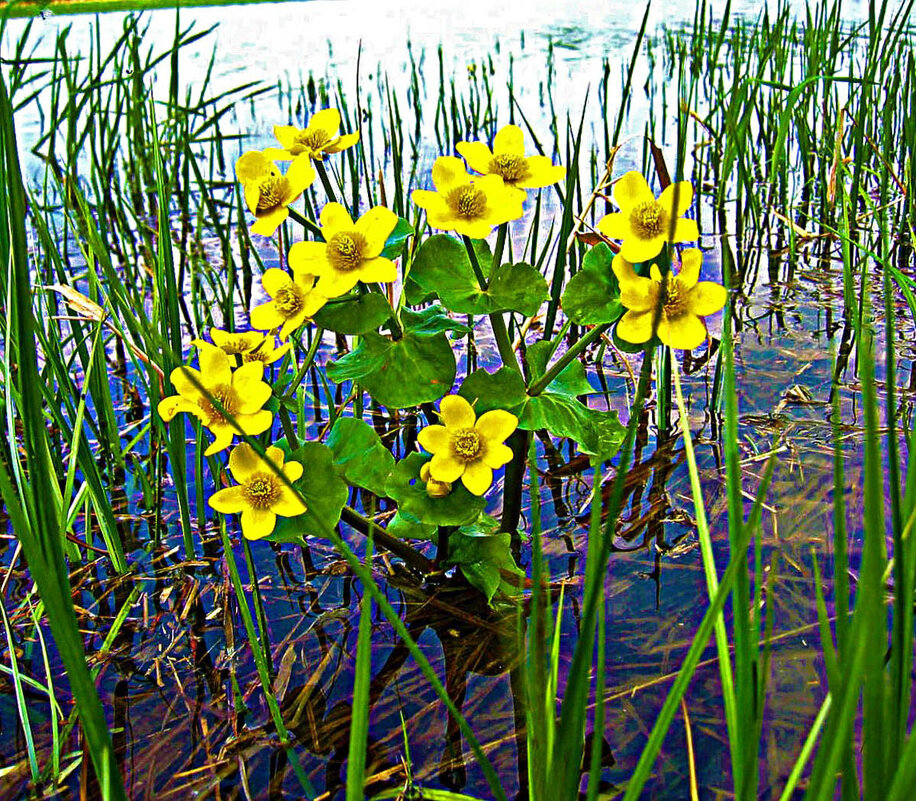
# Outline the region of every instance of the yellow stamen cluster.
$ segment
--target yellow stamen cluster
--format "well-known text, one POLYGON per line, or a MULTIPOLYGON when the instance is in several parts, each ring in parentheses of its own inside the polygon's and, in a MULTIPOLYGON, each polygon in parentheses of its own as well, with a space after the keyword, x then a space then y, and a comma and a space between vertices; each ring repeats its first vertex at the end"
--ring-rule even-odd
POLYGON ((225 423, 228 417, 233 417, 236 413, 238 406, 238 394, 231 386, 223 384, 213 387, 210 391, 213 401, 209 398, 203 396, 198 400, 198 404, 206 417, 208 425, 212 423, 225 423))
POLYGON ((271 507, 280 498, 280 485, 276 475, 261 472, 257 472, 242 483, 242 493, 249 506, 256 509, 263 509, 271 507))
POLYGON ((479 457, 481 451, 482 445, 479 435, 474 429, 464 429, 455 434, 453 440, 453 448, 456 456, 465 461, 470 461, 479 457))
POLYGON ((274 298, 277 310, 280 315, 288 319, 296 316, 302 308, 304 295, 298 286, 291 284, 280 289, 274 298))
POLYGON ((490 162, 489 167, 489 172, 502 176, 505 181, 512 182, 523 180, 530 174, 530 169, 524 156, 514 154, 498 153, 494 157, 490 162))
POLYGON ((630 214, 630 223, 634 232, 640 239, 651 239, 664 233, 664 227, 668 218, 663 208, 658 202, 653 200, 640 203, 634 207, 630 214))
POLYGON ((359 267, 363 260, 363 254, 368 246, 365 237, 356 231, 336 233, 327 244, 327 257, 333 268, 340 271, 348 272, 359 267))
POLYGON ((463 218, 472 219, 482 215, 486 207, 486 196, 482 191, 472 185, 466 185, 452 190, 446 197, 446 202, 455 214, 463 218))
POLYGON ((259 188, 259 195, 257 203, 257 211, 266 211, 274 208, 282 203, 284 198, 289 193, 289 182, 285 177, 278 172, 273 171, 270 175, 262 179, 259 188))

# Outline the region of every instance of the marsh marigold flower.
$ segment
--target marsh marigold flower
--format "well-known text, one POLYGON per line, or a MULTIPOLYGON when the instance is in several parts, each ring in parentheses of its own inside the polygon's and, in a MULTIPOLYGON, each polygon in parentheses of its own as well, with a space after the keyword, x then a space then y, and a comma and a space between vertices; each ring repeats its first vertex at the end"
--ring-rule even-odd
POLYGON ((281 449, 273 446, 266 448, 267 461, 261 457, 246 443, 241 443, 230 452, 229 469, 238 484, 218 491, 210 497, 208 503, 215 510, 225 514, 240 513, 243 537, 253 540, 260 539, 273 533, 277 516, 292 517, 307 512, 307 507, 295 492, 290 489, 271 466, 271 461, 290 484, 301 477, 304 469, 299 462, 291 461, 284 464, 284 454, 281 449))
POLYGON ((492 152, 484 142, 459 142, 456 146, 457 151, 466 161, 470 168, 479 173, 497 175, 501 177, 506 185, 519 191, 523 200, 526 194, 524 190, 541 188, 555 184, 565 178, 565 167, 553 165, 549 157, 541 155, 525 156, 522 130, 517 125, 505 125, 495 136, 492 152))
POLYGON ((628 310, 617 325, 617 333, 623 340, 636 344, 648 342, 652 336, 653 317, 661 296, 661 308, 657 331, 657 335, 661 342, 672 347, 689 350, 699 346, 708 335, 703 317, 722 310, 728 297, 724 286, 714 282, 698 282, 703 253, 698 249, 689 249, 682 252, 680 272, 676 274, 669 272, 664 278, 655 264, 651 266, 649 278, 637 275, 631 263, 618 254, 612 262, 612 268, 620 283, 621 302, 628 310))
POLYGON ((448 496, 452 491, 452 486, 451 482, 438 481, 430 476, 430 463, 426 462, 421 466, 420 473, 420 480, 424 482, 426 486, 426 494, 431 498, 440 498, 448 496))
POLYGON ((477 418, 472 406, 460 395, 448 395, 441 400, 439 414, 444 425, 430 425, 421 430, 418 436, 419 445, 434 455, 429 463, 429 477, 437 482, 450 483, 461 479, 466 488, 475 495, 483 495, 492 484, 493 470, 504 465, 512 459, 512 451, 503 441, 517 429, 518 417, 504 410, 491 410, 477 418))
POLYGON ((262 285, 272 300, 254 308, 251 313, 251 324, 254 328, 265 331, 279 328, 279 337, 281 342, 326 304, 327 298, 315 291, 315 275, 297 273, 293 276, 278 268, 270 268, 262 276, 262 285))
POLYGON ((321 229, 325 242, 296 242, 289 251, 289 263, 294 273, 310 274, 319 277, 318 292, 329 298, 345 294, 359 282, 391 282, 397 279, 397 269, 392 261, 380 255, 391 232, 397 223, 397 215, 382 206, 377 206, 369 210, 354 223, 344 206, 334 201, 324 206, 320 217, 321 229))
MULTIPOLYGON (((229 355, 241 355, 258 347, 264 340, 266 335, 258 331, 230 332, 211 326, 210 333, 212 343, 229 355)), ((202 340, 195 340, 192 344, 196 345, 201 342, 209 344, 202 340)))
POLYGON ((698 240, 699 234, 696 221, 681 217, 691 205, 693 198, 693 189, 689 182, 683 181, 668 186, 656 200, 646 180, 639 172, 629 171, 615 184, 613 198, 621 212, 608 214, 598 221, 596 228, 608 238, 622 240, 620 254, 631 263, 643 262, 656 257, 666 242, 684 242, 698 240))
POLYGON ((481 177, 473 177, 468 174, 462 161, 455 157, 443 156, 436 159, 432 172, 432 181, 437 191, 414 190, 412 194, 413 203, 427 211, 427 219, 431 227, 442 230, 453 230, 459 234, 474 238, 484 238, 490 234, 494 226, 522 217, 522 195, 504 184, 502 178, 497 175, 485 175, 481 177))
POLYGON ((251 151, 242 155, 237 161, 235 167, 238 180, 242 183, 246 204, 257 219, 250 232, 269 236, 273 235, 279 226, 289 215, 288 206, 300 197, 303 191, 315 180, 316 172, 308 160, 293 163, 285 174, 261 151, 251 151))
POLYGON ((338 110, 329 108, 320 111, 313 115, 305 129, 300 129, 294 126, 274 126, 274 134, 282 148, 270 148, 264 151, 271 157, 280 160, 288 160, 303 156, 307 159, 323 160, 326 155, 337 153, 354 145, 359 139, 359 132, 339 135, 341 117, 338 110))
POLYGON ((271 387, 262 380, 264 367, 260 362, 245 364, 233 371, 230 364, 230 357, 217 346, 198 340, 200 370, 182 366, 172 371, 170 378, 179 395, 163 398, 158 407, 159 414, 167 423, 179 412, 193 413, 216 438, 204 453, 209 456, 222 450, 230 445, 234 435, 239 431, 249 435, 259 434, 270 428, 272 421, 272 411, 261 409, 271 396, 271 387))

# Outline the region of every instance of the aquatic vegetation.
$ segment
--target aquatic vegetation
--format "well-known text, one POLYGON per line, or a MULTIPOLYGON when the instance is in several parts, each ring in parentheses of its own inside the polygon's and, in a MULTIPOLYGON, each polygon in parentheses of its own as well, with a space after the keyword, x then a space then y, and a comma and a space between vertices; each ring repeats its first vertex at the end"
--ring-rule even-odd
POLYGON ((912 346, 916 285, 906 271, 912 257, 916 74, 908 3, 888 19, 885 2, 852 35, 840 21, 839 6, 810 8, 797 29, 784 9, 752 22, 716 19, 704 4, 689 31, 637 32, 630 66, 611 57, 581 113, 563 95, 554 60, 570 43, 550 40, 536 102, 497 48, 454 72, 440 47, 437 81, 425 51, 410 50, 406 80, 363 70, 355 94, 329 64, 305 82, 185 92, 178 53, 200 36, 180 24, 164 53, 144 55, 142 26, 131 16, 108 57, 97 40, 77 59, 65 31, 48 58, 29 56, 29 30, 0 63, 0 289, 6 301, 0 395, 8 430, 0 457, 0 494, 12 534, 0 539, 2 632, 0 731, 16 731, 15 755, 0 765, 0 795, 82 791, 105 798, 231 794, 317 798, 578 798, 698 797, 720 787, 740 801, 766 796, 906 801, 916 775, 912 692, 916 482, 912 480, 912 346), (16 147, 20 116, 34 106, 39 112, 29 156, 16 147), (647 53, 646 108, 633 111, 633 78, 647 53), (875 85, 896 101, 875 115, 875 85), (61 691, 60 660, 76 703, 61 691))

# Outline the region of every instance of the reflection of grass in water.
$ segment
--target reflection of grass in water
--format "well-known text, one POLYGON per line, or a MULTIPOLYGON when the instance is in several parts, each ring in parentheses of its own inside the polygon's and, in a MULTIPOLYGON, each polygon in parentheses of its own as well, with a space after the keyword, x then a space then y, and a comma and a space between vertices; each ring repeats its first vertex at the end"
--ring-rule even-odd
MULTIPOLYGON (((159 397, 159 376, 180 360, 182 334, 203 329, 217 314, 230 321, 239 301, 250 307, 254 261, 260 267, 273 256, 252 246, 244 225, 231 226, 240 216, 240 200, 222 180, 228 158, 224 116, 231 105, 260 91, 250 86, 220 98, 208 97, 206 86, 182 97, 176 75, 166 104, 155 112, 160 124, 158 135, 145 98, 154 60, 144 55, 134 27, 116 48, 104 74, 113 80, 95 78, 106 57, 95 51, 83 62, 56 60, 51 71, 26 83, 26 75, 11 69, 7 78, 16 103, 47 82, 53 89, 45 107, 44 134, 32 145, 47 163, 47 194, 33 198, 37 266, 42 284, 72 283, 74 263, 91 265, 79 278, 81 288, 107 310, 114 332, 75 318, 53 294, 39 295, 40 310, 30 322, 28 269, 24 247, 4 238, 4 253, 16 253, 17 267, 12 284, 4 274, 4 297, 15 297, 17 314, 10 316, 24 328, 6 330, 7 349, 3 375, 7 409, 17 408, 22 416, 26 463, 8 443, 3 463, 17 482, 29 476, 28 491, 14 491, 12 482, 3 487, 5 503, 47 610, 58 649, 70 674, 71 686, 79 701, 91 756, 114 767, 114 762, 104 750, 105 728, 87 673, 79 668, 79 651, 84 645, 60 588, 66 587, 61 547, 73 566, 103 555, 82 547, 80 538, 98 530, 96 545, 108 553, 96 567, 125 573, 129 562, 119 554, 133 550, 124 521, 113 513, 108 488, 128 475, 134 494, 141 493, 150 539, 159 542, 165 533, 159 513, 177 498, 186 560, 196 559, 194 515, 204 511, 203 457, 196 457, 197 484, 177 485, 172 493, 163 493, 161 454, 165 448, 172 461, 172 479, 181 482, 186 445, 183 435, 167 437, 159 425, 146 420, 142 399, 159 397), (171 221, 177 246, 173 273, 157 235, 171 221), (114 354, 122 370, 129 368, 133 386, 106 377, 106 354, 114 354), (43 362, 37 364, 25 345, 29 323, 36 326, 43 362), (50 211, 60 197, 66 201, 63 217, 50 211), (41 548, 54 557, 42 568, 41 548), (86 376, 85 386, 73 376, 74 367, 86 376), (68 105, 68 96, 81 99, 85 106, 68 105), (53 513, 40 512, 56 497, 53 513), (137 395, 139 400, 130 410, 124 406, 137 395), (164 282, 177 273, 174 287, 164 282), (159 168, 153 153, 162 153, 159 168), (36 540, 29 540, 30 522, 36 540), (17 505, 25 510, 17 519, 17 505)), ((688 37, 665 37, 666 53, 684 56, 667 62, 677 70, 677 80, 651 85, 655 102, 674 107, 667 86, 677 86, 696 116, 680 115, 677 162, 683 168, 690 163, 695 186, 711 185, 717 233, 725 233, 733 220, 742 246, 733 251, 724 243, 722 260, 734 286, 751 291, 768 266, 771 282, 796 269, 797 254, 767 265, 748 256, 746 246, 768 234, 777 239, 777 248, 798 244, 824 256, 838 248, 843 256, 846 313, 844 317, 851 341, 861 342, 864 332, 857 315, 875 261, 885 264, 884 273, 909 290, 910 284, 891 262, 895 240, 913 219, 910 191, 904 198, 897 181, 912 189, 911 163, 916 136, 907 109, 914 88, 913 59, 891 59, 878 53, 892 52, 896 34, 887 35, 885 51, 880 50, 878 28, 872 31, 863 74, 883 88, 881 116, 874 113, 878 91, 871 85, 820 79, 802 84, 798 93, 766 82, 787 83, 785 66, 797 52, 806 65, 797 74, 827 75, 838 60, 831 35, 839 21, 825 7, 811 22, 802 51, 792 41, 787 13, 767 20, 765 34, 743 22, 720 28, 700 17, 688 37), (773 221, 770 212, 786 213, 792 206, 798 230, 773 221), (711 139, 692 164, 686 159, 688 142, 711 139), (831 175, 837 175, 836 203, 831 204, 831 175), (782 156, 787 141, 798 147, 782 156), (765 178, 766 192, 757 184, 765 178), (815 240, 803 232, 822 235, 815 240)), ((810 769, 799 763, 797 781, 803 771, 813 770, 811 797, 831 797, 835 772, 842 767, 850 777, 855 764, 852 728, 861 681, 865 681, 865 754, 862 771, 870 797, 903 797, 916 766, 915 748, 905 742, 909 663, 905 644, 912 640, 913 545, 905 535, 913 506, 912 485, 904 469, 889 478, 898 489, 889 499, 896 558, 894 566, 895 626, 888 670, 877 659, 886 652, 884 611, 881 605, 885 558, 881 550, 884 535, 883 482, 877 451, 877 398, 870 394, 868 348, 857 359, 866 404, 865 527, 866 554, 856 586, 857 612, 850 623, 842 615, 834 625, 840 650, 839 661, 832 654, 826 608, 822 611, 824 642, 821 647, 831 694, 829 714, 817 724, 825 734, 810 769), (887 742, 887 762, 883 763, 870 743, 887 742), (884 708, 886 724, 875 710, 884 708)), ((165 742, 178 745, 189 737, 179 722, 194 713, 196 699, 189 691, 192 676, 220 676, 209 689, 212 708, 200 749, 175 771, 175 788, 185 789, 194 778, 177 774, 201 768, 194 759, 209 763, 215 776, 232 777, 238 763, 219 750, 235 735, 241 735, 239 750, 257 766, 282 777, 286 769, 267 764, 263 754, 269 731, 262 708, 254 736, 238 725, 256 717, 244 713, 245 706, 260 705, 262 696, 277 713, 290 684, 295 659, 311 658, 303 647, 290 653, 290 646, 318 633, 304 631, 293 613, 289 618, 289 635, 281 642, 276 636, 277 621, 270 618, 277 598, 249 578, 261 570, 245 543, 245 572, 231 565, 228 573, 260 676, 252 686, 251 664, 240 665, 234 653, 241 645, 227 582, 173 576, 180 568, 150 567, 160 585, 144 599, 143 623, 159 614, 146 606, 168 605, 176 627, 174 637, 162 649, 184 649, 183 637, 189 641, 181 674, 158 652, 130 654, 132 640, 124 639, 125 656, 149 664, 156 681, 173 687, 180 700, 169 714, 175 725, 165 742), (204 633, 223 636, 227 651, 210 657, 204 633), (230 723, 220 716, 231 696, 234 715, 230 723), (198 623, 183 636, 181 625, 193 617, 198 623)), ((812 651, 793 651, 794 636, 812 637, 810 613, 811 586, 820 592, 820 582, 792 579, 792 571, 807 571, 810 558, 802 542, 787 550, 784 537, 779 545, 787 563, 770 572, 766 591, 763 570, 769 562, 771 543, 760 531, 738 524, 745 510, 735 493, 740 478, 755 487, 764 463, 758 463, 758 478, 750 479, 748 468, 738 466, 737 411, 727 403, 735 396, 727 384, 735 377, 725 361, 716 360, 713 401, 725 399, 728 508, 735 556, 721 583, 735 582, 734 608, 748 613, 730 614, 729 632, 734 653, 734 687, 724 689, 733 707, 728 731, 732 768, 742 798, 756 795, 758 725, 764 710, 761 686, 755 677, 779 675, 779 667, 798 657, 805 669, 798 674, 819 681, 819 668, 812 666, 812 651), (753 581, 744 581, 744 539, 753 535, 755 543, 753 581), (768 645, 759 652, 757 642, 766 632, 766 613, 779 620, 768 645)), ((585 592, 574 600, 586 611, 571 678, 567 678, 562 719, 556 723, 549 669, 562 657, 549 652, 552 604, 544 604, 535 590, 529 628, 539 635, 529 639, 532 649, 528 764, 533 787, 571 786, 576 782, 585 716, 593 711, 588 670, 592 664, 590 632, 598 625, 601 654, 612 612, 604 607, 606 553, 598 534, 613 531, 621 498, 612 484, 603 510, 604 525, 596 521, 589 538, 585 592)), ((404 146, 405 132, 419 156, 421 105, 416 103, 416 127, 410 126, 400 113, 412 105, 395 89, 388 90, 389 105, 369 129, 381 137, 376 159, 349 154, 331 175, 348 199, 379 191, 375 185, 366 190, 359 175, 387 169, 389 201, 398 211, 407 212, 409 192, 417 183, 418 167, 404 146), (391 151, 392 164, 387 166, 384 150, 391 151)), ((435 114, 425 109, 444 151, 463 137, 486 136, 494 93, 483 69, 468 85, 444 77, 437 86, 435 114)), ((24 674, 24 662, 10 667, 16 682, 15 696, 24 726, 36 727, 26 750, 32 776, 55 774, 74 768, 69 727, 56 724, 49 739, 37 725, 26 689, 45 680, 24 674)), ((650 641, 642 652, 648 658, 661 654, 666 665, 687 664, 678 678, 669 672, 663 680, 675 682, 659 720, 670 725, 693 668, 704 664, 706 639, 715 625, 716 614, 706 612, 692 648, 686 636, 663 644, 650 641)), ((110 605, 110 615, 79 611, 81 624, 92 620, 106 652, 115 653, 119 635, 131 633, 140 620, 132 593, 97 589, 89 581, 84 590, 110 605)), ((581 171, 571 170, 571 180, 564 192, 569 212, 558 240, 564 241, 583 205, 581 186, 597 184, 608 145, 594 147, 585 137, 581 171)), ((532 236, 525 249, 534 265, 574 270, 580 266, 586 245, 575 242, 569 256, 532 236)), ((653 766, 653 750, 662 745, 662 726, 644 751, 642 739, 633 733, 619 747, 646 754, 637 769, 637 779, 644 780, 653 766)), ((410 723, 415 731, 432 712, 433 696, 428 684, 415 673, 399 689, 428 698, 410 723)), ((312 402, 324 420, 331 414, 332 400, 316 375, 305 385, 310 392, 297 399, 302 407, 312 402)), ((810 498, 792 509, 799 532, 814 527, 829 505, 810 498)), ((709 728, 721 735, 718 711, 712 706, 695 708, 696 698, 690 697, 695 734, 709 728)), ((573 130, 565 134, 555 115, 551 121, 561 137, 545 146, 546 152, 572 152, 580 143, 573 130)), ((615 681, 603 701, 605 720, 612 725, 621 713, 612 705, 632 689, 615 681)), ((15 200, 17 155, 6 149, 3 201, 15 200)), ((11 641, 27 638, 32 630, 25 601, 11 616, 14 631, 11 641)), ((803 687, 788 688, 773 682, 767 699, 771 705, 778 692, 789 692, 797 709, 804 703, 803 687)), ((612 101, 601 132, 605 142, 617 142, 612 101)), ((772 786, 785 782, 789 757, 780 756, 785 765, 760 778, 772 786)), ((491 720, 476 730, 487 752, 497 723, 491 720)), ((846 597, 845 570, 827 572, 836 583, 835 597, 846 597)), ((589 755, 599 776, 602 765, 601 743, 593 741, 589 755)), ((313 189, 306 202, 306 212, 313 217, 322 196, 313 189)), ((327 627, 352 627, 349 614, 324 620, 327 627)), ((414 767, 419 782, 435 779, 429 764, 414 767)), ((719 686, 709 673, 701 673, 709 688, 704 698, 715 698, 719 686)), ((845 537, 838 537, 833 552, 837 564, 843 563, 845 537)), ((396 753, 399 733, 387 732, 380 740, 396 753)), ((611 773, 618 781, 629 778, 633 761, 611 773)), ((124 734, 114 731, 115 756, 123 757, 124 734)), ((93 567, 77 567, 70 580, 82 582, 93 567)), ((223 527, 219 536, 227 561, 233 555, 223 527)), ((556 613, 566 633, 574 619, 569 612, 556 613)), ((339 102, 349 123, 357 119, 358 110, 339 102)), ((860 525, 857 505, 850 504, 850 519, 857 533, 860 525)), ((797 731, 782 755, 798 748, 803 732, 797 731)), ((115 716, 129 716, 116 689, 115 716)), ((893 420, 886 441, 895 443, 900 420, 893 420)), ((644 725, 647 729, 657 707, 646 704, 644 725)), ((721 609, 728 592, 709 590, 721 609)), ((19 230, 14 203, 3 208, 19 230)), ((359 788, 359 766, 351 762, 353 786, 359 788)), ((893 353, 893 329, 885 333, 889 348, 883 360, 893 353)), ((847 482, 838 476, 836 497, 842 497, 847 482)), ((596 681, 600 687, 608 683, 600 664, 596 681)), ((364 617, 360 630, 367 636, 371 617, 364 617)), ((354 643, 344 632, 340 639, 346 648, 354 643)), ((634 781, 628 792, 635 798, 640 784, 634 781)), ((894 392, 887 392, 887 405, 894 409, 894 392)), ((535 536, 533 554, 540 553, 541 541, 535 536)), ((646 673, 656 670, 657 660, 644 666, 646 673)), ((601 90, 606 93, 614 83, 606 78, 601 90)), ((174 748, 175 765, 186 758, 174 748)), ((633 430, 634 447, 640 447, 638 430, 633 430)), ((7 127, 3 141, 12 142, 12 131, 7 127)), ((640 685, 662 680, 647 675, 640 685)), ((370 759, 365 769, 370 774, 377 770, 370 759)), ((809 703, 803 707, 811 718, 815 709, 809 703)), ((885 322, 893 324, 893 314, 884 313, 885 322)), ((360 659, 360 669, 368 671, 368 661, 360 659)), ((314 688, 314 698, 330 684, 314 688)), ((733 326, 744 323, 736 311, 733 326)), ((333 741, 344 742, 343 728, 333 741)), ((337 101, 346 99, 338 84, 337 101)), ((471 699, 466 711, 478 710, 471 699)), ((318 653, 332 653, 337 644, 318 653)), ((493 760, 504 768, 503 756, 493 760)), ((370 133, 368 150, 375 151, 370 133)), ((904 260, 908 251, 897 247, 904 260)), ((417 97, 417 78, 411 87, 417 97)), ((328 92, 322 83, 318 95, 328 92)))

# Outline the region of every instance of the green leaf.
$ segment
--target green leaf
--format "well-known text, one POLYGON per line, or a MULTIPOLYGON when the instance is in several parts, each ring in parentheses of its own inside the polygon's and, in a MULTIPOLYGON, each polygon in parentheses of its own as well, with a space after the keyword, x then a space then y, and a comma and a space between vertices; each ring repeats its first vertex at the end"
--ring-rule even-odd
POLYGON ((392 409, 404 408, 440 399, 448 392, 454 383, 456 368, 454 353, 445 334, 419 335, 406 329, 401 339, 393 340, 375 333, 366 334, 356 349, 337 361, 327 366, 327 375, 337 383, 348 380, 356 380, 380 404, 392 409))
POLYGON ((437 303, 418 311, 407 309, 402 309, 401 318, 404 327, 412 333, 419 335, 430 335, 442 332, 449 331, 465 334, 470 331, 468 326, 455 320, 450 317, 447 310, 437 303))
POLYGON ((611 268, 614 254, 606 244, 600 243, 591 249, 584 258, 581 270, 570 279, 561 299, 562 309, 574 323, 588 325, 614 322, 627 310, 620 302, 620 293, 618 281, 611 268))
POLYGON ((379 496, 384 496, 386 483, 395 463, 395 459, 382 442, 376 431, 364 421, 347 417, 340 417, 335 422, 328 436, 326 443, 331 450, 335 466, 338 472, 349 484, 361 487, 379 496))
POLYGON ((323 536, 323 532, 336 526, 340 518, 341 511, 348 498, 349 488, 334 469, 332 450, 321 443, 307 442, 290 454, 290 460, 301 462, 304 468, 302 476, 293 485, 302 495, 307 507, 307 512, 293 518, 279 517, 273 533, 265 539, 276 542, 299 542, 306 535, 323 536))
MULTIPOLYGON (((487 313, 487 300, 483 297, 463 243, 445 234, 436 234, 425 240, 416 253, 409 272, 409 282, 406 288, 408 302, 412 304, 420 303, 430 297, 438 297, 451 310, 458 313, 483 314, 487 313)), ((482 269, 487 272, 493 260, 484 240, 475 240, 474 245, 482 269)))
POLYGON ((518 568, 510 549, 511 538, 509 533, 494 531, 499 522, 485 514, 471 526, 463 526, 449 535, 446 564, 459 566, 468 582, 482 592, 490 603, 497 591, 501 590, 506 594, 514 594, 518 592, 518 587, 503 579, 501 569, 519 576, 524 576, 524 572, 518 568))
POLYGON ((432 540, 436 535, 438 526, 421 522, 409 514, 398 511, 391 520, 386 527, 386 532, 395 537, 403 539, 432 540))
POLYGON ((436 525, 460 525, 473 522, 486 505, 485 499, 472 494, 459 482, 454 483, 452 493, 443 498, 431 498, 427 495, 425 483, 419 478, 420 468, 428 459, 428 454, 412 453, 397 463, 389 478, 386 489, 387 495, 397 502, 401 514, 425 524, 436 525))
POLYGON ((408 238, 416 232, 408 220, 399 217, 396 225, 387 239, 380 256, 387 259, 394 259, 401 255, 408 238))
MULTIPOLYGON (((560 394, 573 397, 594 392, 593 388, 587 379, 585 370, 581 362, 574 360, 548 385, 547 390, 560 394)), ((549 341, 541 340, 528 347, 526 353, 526 360, 532 377, 532 381, 536 381, 546 373, 552 345, 549 341)))
POLYGON ((488 313, 508 311, 516 311, 528 316, 534 315, 545 301, 549 299, 549 292, 547 282, 538 270, 528 264, 520 262, 515 264, 502 264, 491 274, 486 294, 489 298, 488 313))
POLYGON ((492 374, 481 368, 469 374, 457 393, 473 404, 478 416, 493 409, 502 409, 518 414, 527 399, 524 380, 518 372, 507 367, 502 367, 492 374))
POLYGON ((616 412, 604 412, 591 409, 570 396, 551 392, 546 392, 529 399, 520 417, 519 428, 526 430, 547 429, 552 435, 571 438, 578 444, 579 450, 599 461, 607 460, 617 452, 625 436, 625 428, 620 424, 616 412))
POLYGON ((359 335, 376 330, 395 314, 385 296, 375 292, 371 292, 358 296, 348 296, 342 301, 329 303, 316 313, 314 319, 317 325, 329 330, 346 335, 359 335))

